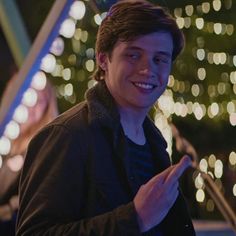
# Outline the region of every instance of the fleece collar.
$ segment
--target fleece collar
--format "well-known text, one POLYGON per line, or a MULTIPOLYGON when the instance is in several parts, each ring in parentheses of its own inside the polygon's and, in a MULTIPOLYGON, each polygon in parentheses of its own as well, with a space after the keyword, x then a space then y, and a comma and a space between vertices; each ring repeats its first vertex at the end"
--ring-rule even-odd
MULTIPOLYGON (((111 129, 117 133, 121 127, 120 120, 120 116, 114 99, 110 93, 108 89, 104 80, 100 81, 93 87, 86 92, 85 97, 87 101, 89 112, 89 121, 95 124, 98 120, 102 125, 111 129)), ((149 143, 154 141, 158 145, 162 145, 166 146, 166 142, 160 132, 150 118, 149 119, 148 115, 144 121, 144 130, 147 135, 149 143)))
POLYGON ((86 92, 85 97, 87 101, 89 113, 89 121, 92 123, 99 121, 99 123, 110 128, 115 129, 119 127, 120 123, 120 118, 118 110, 115 101, 107 88, 107 87, 104 81, 100 81, 93 87, 86 92))

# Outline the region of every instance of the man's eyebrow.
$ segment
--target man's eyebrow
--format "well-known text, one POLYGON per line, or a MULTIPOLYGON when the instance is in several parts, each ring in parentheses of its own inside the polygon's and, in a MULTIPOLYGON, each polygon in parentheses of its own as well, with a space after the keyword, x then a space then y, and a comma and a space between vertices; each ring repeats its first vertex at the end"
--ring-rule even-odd
MULTIPOLYGON (((128 46, 124 49, 127 50, 133 50, 144 51, 144 49, 140 47, 136 46, 128 46)), ((158 55, 162 55, 170 57, 172 57, 172 54, 168 52, 164 51, 160 51, 162 50, 154 52, 158 55)))
POLYGON ((129 50, 138 50, 143 51, 143 49, 137 46, 128 46, 124 49, 129 50))
POLYGON ((168 52, 164 51, 158 51, 157 54, 160 54, 165 56, 172 57, 172 54, 168 52))

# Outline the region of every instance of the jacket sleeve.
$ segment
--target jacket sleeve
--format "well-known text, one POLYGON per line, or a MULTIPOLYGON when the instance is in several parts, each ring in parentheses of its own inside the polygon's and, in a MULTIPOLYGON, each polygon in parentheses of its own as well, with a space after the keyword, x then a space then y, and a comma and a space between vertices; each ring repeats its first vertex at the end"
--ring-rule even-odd
POLYGON ((17 226, 17 236, 45 235, 82 236, 86 236, 95 235, 99 236, 106 235, 112 236, 119 235, 125 236, 140 235, 134 206, 132 202, 121 206, 109 212, 90 218, 84 218, 82 213, 85 207, 86 193, 85 195, 86 183, 85 175, 86 163, 86 148, 80 140, 73 133, 68 131, 64 126, 55 125, 50 127, 44 128, 30 143, 21 175, 20 186, 20 208, 18 213, 17 226))

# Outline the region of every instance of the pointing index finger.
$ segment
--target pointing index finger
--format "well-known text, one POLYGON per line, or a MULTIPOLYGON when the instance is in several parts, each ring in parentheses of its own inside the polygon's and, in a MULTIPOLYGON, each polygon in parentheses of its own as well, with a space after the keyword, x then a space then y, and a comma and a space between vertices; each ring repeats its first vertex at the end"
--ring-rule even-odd
POLYGON ((168 184, 172 185, 173 183, 177 181, 187 168, 191 166, 191 159, 186 155, 179 161, 181 162, 177 163, 169 174, 167 178, 166 179, 165 183, 168 184))

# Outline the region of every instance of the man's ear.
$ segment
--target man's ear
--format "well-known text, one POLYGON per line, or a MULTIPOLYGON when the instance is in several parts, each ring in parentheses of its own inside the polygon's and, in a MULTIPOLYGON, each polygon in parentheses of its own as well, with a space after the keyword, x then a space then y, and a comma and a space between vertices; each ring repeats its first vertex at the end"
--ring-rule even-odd
POLYGON ((97 62, 99 66, 100 66, 102 70, 106 71, 107 69, 107 63, 108 57, 106 53, 100 53, 102 52, 98 53, 97 58, 97 62))

